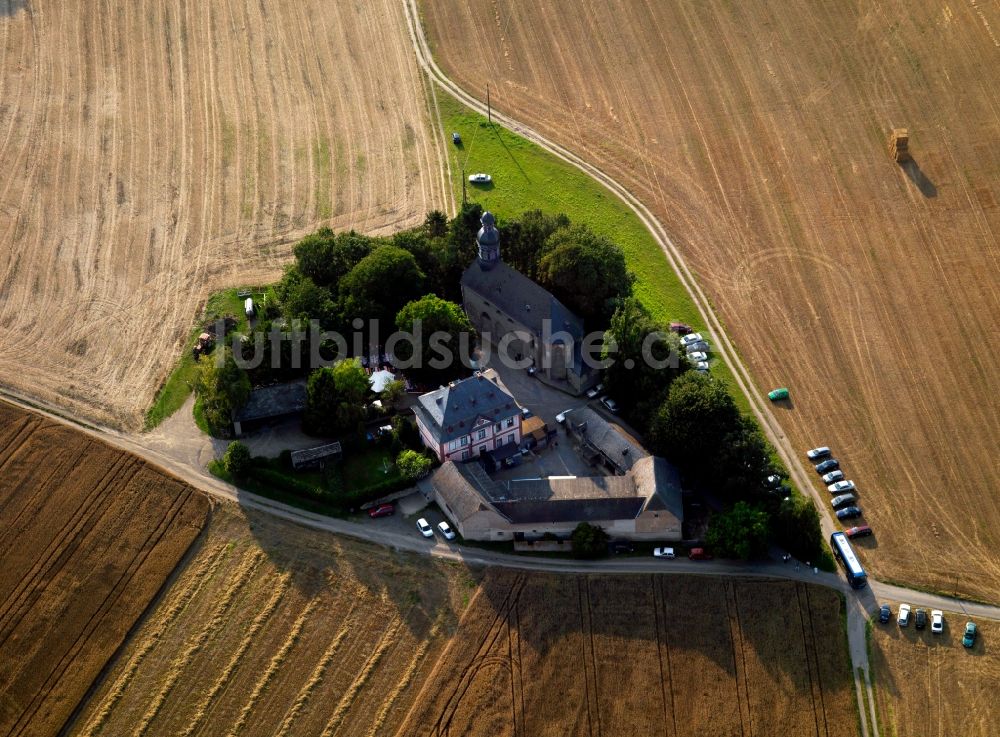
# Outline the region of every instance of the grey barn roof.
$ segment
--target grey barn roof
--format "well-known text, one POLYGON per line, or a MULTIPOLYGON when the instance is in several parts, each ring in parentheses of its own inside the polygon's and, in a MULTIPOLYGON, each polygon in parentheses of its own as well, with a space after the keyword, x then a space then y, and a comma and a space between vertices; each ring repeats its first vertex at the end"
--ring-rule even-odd
POLYGON ((522 324, 538 336, 543 335, 544 320, 551 320, 549 331, 554 335, 562 330, 569 333, 578 345, 584 334, 582 320, 545 289, 530 279, 501 261, 488 270, 484 270, 477 261, 467 268, 461 279, 462 286, 473 290, 497 307, 501 312, 522 324))
POLYGON ((420 396, 414 409, 429 426, 437 429, 438 441, 445 442, 469 434, 478 420, 484 419, 492 423, 519 416, 520 409, 513 397, 504 390, 492 369, 452 383, 447 386, 420 396))
POLYGON ((587 407, 575 409, 566 416, 571 430, 591 446, 599 451, 626 472, 632 468, 636 461, 649 455, 642 447, 633 442, 595 411, 587 407))
POLYGON ((307 396, 305 381, 296 381, 253 390, 245 406, 236 412, 234 420, 238 422, 245 422, 293 414, 301 412, 305 409, 307 396))

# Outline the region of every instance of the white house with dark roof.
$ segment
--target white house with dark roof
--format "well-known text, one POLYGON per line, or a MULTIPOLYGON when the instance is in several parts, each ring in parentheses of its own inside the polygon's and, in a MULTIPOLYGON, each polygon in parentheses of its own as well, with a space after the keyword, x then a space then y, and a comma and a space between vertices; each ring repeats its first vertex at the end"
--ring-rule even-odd
POLYGON ((495 371, 488 369, 463 380, 455 381, 434 391, 421 395, 413 408, 422 442, 435 453, 441 462, 466 460, 511 444, 515 446, 521 441, 521 411, 515 400, 503 385, 495 371))
POLYGON ((503 262, 500 255, 499 236, 492 213, 485 212, 481 219, 482 226, 477 235, 478 258, 464 273, 461 280, 464 310, 479 333, 496 348, 505 337, 505 350, 513 359, 531 359, 536 369, 552 382, 563 383, 570 392, 579 393, 598 380, 596 374, 582 360, 583 321, 544 288, 503 262))

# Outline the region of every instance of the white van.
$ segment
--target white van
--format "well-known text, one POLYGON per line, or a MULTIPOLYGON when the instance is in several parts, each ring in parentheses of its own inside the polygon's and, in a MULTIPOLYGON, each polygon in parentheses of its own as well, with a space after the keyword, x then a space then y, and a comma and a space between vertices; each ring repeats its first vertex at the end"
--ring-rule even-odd
POLYGON ((255 308, 254 304, 253 299, 248 297, 245 301, 245 313, 248 318, 253 318, 255 314, 255 308))

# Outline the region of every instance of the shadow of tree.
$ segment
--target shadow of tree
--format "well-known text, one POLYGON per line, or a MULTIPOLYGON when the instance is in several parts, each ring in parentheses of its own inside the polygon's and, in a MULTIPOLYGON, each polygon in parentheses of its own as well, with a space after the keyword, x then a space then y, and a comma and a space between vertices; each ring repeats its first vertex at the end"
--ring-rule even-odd
POLYGON ((22 10, 28 11, 28 5, 27 0, 0 0, 0 17, 12 17, 22 10))

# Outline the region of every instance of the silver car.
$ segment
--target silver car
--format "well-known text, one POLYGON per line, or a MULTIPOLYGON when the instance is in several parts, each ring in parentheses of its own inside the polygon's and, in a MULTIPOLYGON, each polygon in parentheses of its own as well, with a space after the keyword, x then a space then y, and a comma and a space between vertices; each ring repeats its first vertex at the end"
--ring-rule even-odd
POLYGON ((844 473, 840 470, 836 470, 826 474, 822 476, 822 481, 826 484, 832 484, 844 480, 844 473))
POLYGON ((831 503, 834 509, 849 504, 856 502, 856 498, 854 494, 848 493, 834 497, 831 501, 831 503))
POLYGON ((703 352, 693 352, 688 354, 687 359, 693 364, 697 364, 703 362, 707 362, 708 358, 707 354, 703 352))
POLYGON ((704 339, 701 334, 697 333, 691 333, 680 338, 680 344, 684 347, 697 342, 702 342, 704 339))
POLYGON ((840 493, 851 492, 855 490, 855 485, 853 481, 849 480, 844 480, 830 485, 827 487, 829 492, 835 494, 840 493))

